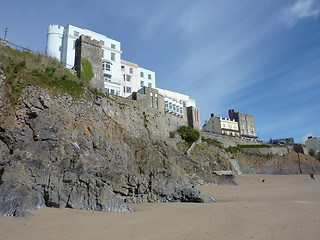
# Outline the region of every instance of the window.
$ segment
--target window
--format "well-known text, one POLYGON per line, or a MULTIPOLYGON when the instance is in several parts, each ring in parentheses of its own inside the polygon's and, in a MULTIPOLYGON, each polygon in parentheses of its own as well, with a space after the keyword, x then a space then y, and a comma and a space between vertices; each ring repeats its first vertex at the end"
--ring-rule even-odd
POLYGON ((106 62, 103 62, 103 70, 106 71, 110 71, 111 67, 110 63, 106 62))
POLYGON ((150 106, 153 107, 153 97, 154 96, 150 95, 150 106))
POLYGON ((140 81, 140 87, 144 87, 144 81, 140 81))
POLYGON ((110 82, 111 81, 110 77, 112 76, 105 74, 104 75, 104 81, 106 82, 110 82))
POLYGON ((74 39, 73 44, 73 49, 75 49, 76 41, 74 39))
POLYGON ((152 88, 150 87, 152 87, 152 83, 148 83, 148 87, 152 88))
POLYGON ((111 48, 114 49, 115 49, 116 45, 115 44, 111 44, 111 48))
POLYGON ((179 109, 180 109, 178 105, 176 105, 176 111, 175 111, 178 115, 179 113, 179 109))
POLYGON ((103 46, 105 43, 103 40, 100 40, 100 44, 103 46))
POLYGON ((112 88, 110 92, 112 93, 110 94, 115 94, 115 90, 113 89, 112 88))
POLYGON ((183 109, 184 108, 180 107, 180 115, 183 115, 183 109))
POLYGON ((130 75, 126 75, 126 81, 130 81, 129 82, 131 81, 131 76, 130 75))
POLYGON ((102 58, 104 58, 104 50, 102 50, 102 58))
POLYGON ((111 53, 111 60, 114 61, 115 61, 115 53, 111 53))
POLYGON ((105 92, 108 93, 109 93, 109 88, 105 88, 105 92))
POLYGON ((131 87, 127 87, 126 90, 127 93, 131 93, 131 87))
POLYGON ((156 94, 155 97, 155 107, 158 108, 158 98, 156 94))
POLYGON ((77 37, 79 36, 79 32, 75 31, 74 32, 74 36, 77 37))
POLYGON ((169 110, 172 110, 172 104, 173 103, 169 102, 169 110))
POLYGON ((152 80, 151 79, 151 74, 148 74, 148 79, 152 80))
POLYGON ((176 110, 176 106, 177 105, 173 104, 173 112, 177 111, 176 110))
POLYGON ((132 75, 133 72, 133 68, 130 68, 129 71, 132 75))
POLYGON ((123 71, 125 70, 125 66, 122 65, 121 68, 122 72, 123 71))
POLYGON ((116 90, 116 95, 120 96, 120 90, 116 90))
POLYGON ((169 105, 168 107, 168 101, 166 99, 165 104, 165 110, 168 110, 169 105))
POLYGON ((140 72, 140 77, 144 77, 144 72, 140 72))
POLYGON ((123 90, 124 94, 126 91, 126 87, 124 85, 123 90))

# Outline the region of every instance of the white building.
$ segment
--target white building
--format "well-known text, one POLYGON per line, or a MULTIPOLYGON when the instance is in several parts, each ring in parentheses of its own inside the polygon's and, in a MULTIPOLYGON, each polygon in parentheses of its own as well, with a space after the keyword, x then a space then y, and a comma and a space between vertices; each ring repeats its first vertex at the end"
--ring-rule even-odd
POLYGON ((191 106, 196 108, 196 104, 195 100, 191 99, 188 95, 175 92, 168 90, 157 88, 156 89, 158 90, 159 94, 163 96, 164 97, 165 111, 181 116, 183 116, 183 107, 189 107, 191 106))
POLYGON ((47 42, 46 55, 57 58, 61 62, 68 68, 73 68, 75 60, 75 42, 78 37, 82 35, 88 36, 100 42, 102 50, 101 55, 103 66, 104 79, 105 91, 113 94, 120 95, 121 79, 121 46, 120 42, 109 38, 105 36, 86 29, 80 28, 69 24, 67 27, 56 25, 49 25, 47 33, 47 42))
POLYGON ((306 147, 307 146, 309 152, 312 148, 315 152, 316 153, 320 151, 320 138, 316 137, 309 136, 305 143, 306 147))
POLYGON ((138 77, 138 81, 140 85, 140 88, 144 87, 144 86, 152 88, 156 88, 155 79, 155 72, 152 71, 141 67, 138 67, 138 71, 139 73, 138 77))
POLYGON ((121 82, 122 90, 123 92, 121 96, 126 97, 130 96, 133 92, 137 92, 140 89, 146 86, 146 87, 155 88, 156 84, 155 83, 155 72, 138 66, 137 64, 133 63, 123 60, 121 60, 121 70, 122 78, 121 82))
POLYGON ((152 88, 156 88, 155 79, 155 72, 140 67, 136 64, 121 60, 121 46, 120 42, 109 38, 101 34, 85 29, 74 26, 69 24, 67 27, 56 25, 49 25, 47 33, 47 42, 46 55, 57 58, 61 62, 66 66, 64 67, 73 68, 75 60, 75 40, 82 35, 88 36, 100 42, 102 50, 101 54, 105 89, 106 92, 127 97, 133 92, 137 91, 142 87, 146 86, 152 88))
POLYGON ((203 126, 203 131, 206 132, 216 133, 226 135, 239 137, 240 136, 239 132, 238 121, 237 123, 234 119, 232 120, 229 118, 217 117, 213 115, 215 114, 211 114, 211 118, 209 120, 205 120, 205 124, 203 126))

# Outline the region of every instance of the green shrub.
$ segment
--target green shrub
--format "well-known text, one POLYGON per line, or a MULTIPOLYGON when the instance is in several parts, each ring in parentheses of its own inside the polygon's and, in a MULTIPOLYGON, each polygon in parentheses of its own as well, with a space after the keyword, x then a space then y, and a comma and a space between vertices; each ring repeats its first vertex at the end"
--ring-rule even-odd
POLYGON ((318 153, 317 151, 316 158, 319 162, 320 160, 320 150, 318 153))
POLYGON ((176 131, 178 131, 182 138, 184 140, 189 143, 190 143, 194 142, 198 140, 200 136, 200 132, 189 126, 182 126, 176 131))

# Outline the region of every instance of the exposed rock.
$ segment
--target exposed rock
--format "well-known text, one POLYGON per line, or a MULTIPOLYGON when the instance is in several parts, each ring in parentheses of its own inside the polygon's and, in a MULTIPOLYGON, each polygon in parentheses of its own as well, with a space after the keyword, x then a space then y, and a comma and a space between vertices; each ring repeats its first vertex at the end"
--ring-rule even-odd
MULTIPOLYGON (((25 216, 31 211, 44 206, 64 208, 72 208, 105 211, 131 212, 128 203, 145 202, 214 202, 214 199, 205 197, 195 186, 199 184, 234 183, 234 175, 219 175, 216 171, 227 170, 240 171, 228 160, 232 157, 224 149, 204 143, 196 145, 188 157, 178 150, 176 144, 180 137, 169 139, 168 129, 164 130, 163 116, 155 109, 148 109, 129 100, 111 96, 103 98, 85 92, 81 98, 75 99, 66 94, 62 95, 52 94, 50 90, 30 87, 24 89, 18 103, 14 104, 9 100, 4 89, 4 74, 0 70, 0 215, 25 216), (146 117, 150 120, 145 128, 146 117), (149 111, 147 115, 142 113, 149 111)), ((243 173, 320 173, 320 165, 309 156, 290 151, 282 156, 264 156, 257 154, 237 154, 236 159, 243 173)))
MULTIPOLYGON (((133 115, 125 121, 121 118, 119 123, 105 113, 108 112, 128 114, 116 102, 106 99, 102 99, 96 104, 97 98, 87 93, 85 97, 78 100, 73 99, 67 95, 53 97, 47 90, 28 87, 24 91, 20 103, 15 105, 9 101, 5 104, 0 105, 0 173, 1 199, 0 206, 2 215, 26 216, 32 210, 45 206, 62 208, 66 207, 91 210, 131 212, 128 203, 139 202, 170 202, 174 201, 193 202, 213 202, 214 200, 202 196, 199 190, 193 187, 194 182, 189 177, 187 169, 192 169, 196 164, 192 159, 179 152, 168 139, 159 138, 146 129, 133 115)), ((0 98, 6 101, 6 97, 2 94, 0 98)))
POLYGON ((30 211, 38 209, 44 207, 44 200, 41 194, 33 189, 30 189, 28 186, 15 184, 15 185, 6 182, 0 185, 0 215, 22 217, 31 215, 30 211))
POLYGON ((320 174, 320 163, 314 157, 300 153, 291 150, 288 154, 280 155, 275 154, 271 155, 254 154, 250 154, 238 153, 236 158, 240 166, 242 174, 309 174, 313 173, 316 174, 320 174))

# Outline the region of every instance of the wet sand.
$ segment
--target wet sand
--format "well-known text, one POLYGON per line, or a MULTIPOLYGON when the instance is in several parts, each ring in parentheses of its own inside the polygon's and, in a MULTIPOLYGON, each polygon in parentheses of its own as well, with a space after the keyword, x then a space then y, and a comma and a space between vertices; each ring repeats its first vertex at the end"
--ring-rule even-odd
POLYGON ((86 240, 105 239, 222 239, 257 239, 261 240, 266 239, 296 240, 320 239, 320 176, 315 176, 317 180, 311 180, 310 176, 306 175, 277 176, 271 175, 243 175, 235 177, 239 186, 203 186, 199 187, 205 195, 215 197, 218 203, 205 204, 187 203, 145 204, 135 204, 130 206, 134 209, 134 213, 108 213, 78 210, 45 208, 33 212, 34 216, 22 218, 6 217, 0 216, 0 239, 12 240, 25 239, 39 240, 48 239, 86 240), (261 179, 265 179, 264 184, 261 179))

